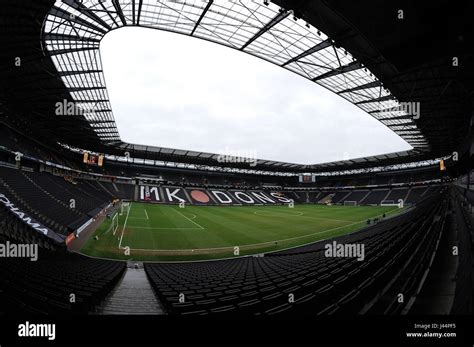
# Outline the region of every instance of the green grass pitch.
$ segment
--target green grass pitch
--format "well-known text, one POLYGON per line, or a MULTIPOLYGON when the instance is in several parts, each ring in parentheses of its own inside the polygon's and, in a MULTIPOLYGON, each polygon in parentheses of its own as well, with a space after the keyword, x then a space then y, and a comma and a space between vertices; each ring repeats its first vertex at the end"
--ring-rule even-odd
POLYGON ((115 235, 111 229, 111 219, 107 220, 96 230, 94 235, 85 244, 81 252, 87 255, 106 258, 135 260, 178 261, 225 258, 267 252, 289 248, 350 233, 364 227, 368 219, 397 213, 399 209, 393 206, 356 206, 295 205, 293 209, 286 206, 187 206, 183 209, 178 206, 137 203, 132 203, 129 209, 119 216, 119 225, 115 235), (127 247, 131 253, 126 255, 127 247))

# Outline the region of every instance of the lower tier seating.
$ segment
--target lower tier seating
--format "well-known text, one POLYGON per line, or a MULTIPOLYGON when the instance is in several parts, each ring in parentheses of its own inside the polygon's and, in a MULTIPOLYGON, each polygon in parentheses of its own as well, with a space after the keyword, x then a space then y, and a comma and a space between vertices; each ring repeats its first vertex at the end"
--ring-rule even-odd
POLYGON ((89 314, 109 294, 123 274, 126 267, 125 263, 120 262, 92 259, 80 255, 70 254, 59 251, 52 252, 40 248, 38 261, 31 261, 25 258, 4 258, 0 263, 0 309, 0 314, 89 314), (71 295, 75 296, 71 303, 71 295))
MULTIPOLYGON (((354 258, 325 257, 322 243, 267 255, 263 257, 250 257, 231 260, 185 264, 146 264, 145 269, 156 292, 169 314, 204 314, 231 313, 256 315, 265 314, 305 315, 309 314, 348 313, 356 314, 369 305, 374 306, 371 301, 383 288, 392 277, 405 278, 400 269, 411 269, 408 262, 416 260, 425 265, 434 239, 439 230, 440 222, 444 216, 443 201, 430 199, 411 211, 368 228, 361 232, 341 238, 339 242, 357 242, 365 245, 365 261, 361 262, 354 258), (430 245, 428 248, 419 247, 420 243, 430 245), (294 297, 294 302, 289 301, 290 296, 294 297)), ((418 280, 422 267, 417 267, 415 273, 410 273, 408 277, 412 280, 407 288, 407 296, 418 280)), ((391 300, 388 305, 381 304, 383 309, 390 310, 391 300)), ((376 312, 382 310, 378 306, 372 310, 376 312)), ((406 283, 396 283, 403 288, 406 283)))

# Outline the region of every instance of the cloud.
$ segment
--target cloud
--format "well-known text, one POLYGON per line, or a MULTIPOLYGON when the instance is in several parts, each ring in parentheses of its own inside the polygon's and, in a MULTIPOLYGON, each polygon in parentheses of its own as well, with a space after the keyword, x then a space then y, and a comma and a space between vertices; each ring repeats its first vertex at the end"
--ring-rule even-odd
POLYGON ((383 125, 358 108, 331 92, 295 74, 257 58, 216 44, 176 34, 143 28, 123 28, 107 34, 101 43, 101 52, 104 72, 113 111, 122 140, 133 143, 181 149, 219 153, 227 149, 256 152, 259 158, 304 164, 312 164, 406 150, 411 148, 407 143, 383 125))

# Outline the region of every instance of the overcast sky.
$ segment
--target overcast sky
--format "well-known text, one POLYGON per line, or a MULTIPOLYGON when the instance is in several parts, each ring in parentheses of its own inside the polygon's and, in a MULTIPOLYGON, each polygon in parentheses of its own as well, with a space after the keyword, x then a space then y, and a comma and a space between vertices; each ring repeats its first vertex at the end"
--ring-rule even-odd
POLYGON ((122 140, 132 143, 224 154, 228 152, 255 153, 258 158, 304 164, 312 164, 368 156, 406 150, 412 148, 390 130, 361 110, 333 93, 287 70, 257 58, 220 45, 176 34, 143 28, 124 28, 107 33, 101 44, 102 62, 112 108, 122 140))

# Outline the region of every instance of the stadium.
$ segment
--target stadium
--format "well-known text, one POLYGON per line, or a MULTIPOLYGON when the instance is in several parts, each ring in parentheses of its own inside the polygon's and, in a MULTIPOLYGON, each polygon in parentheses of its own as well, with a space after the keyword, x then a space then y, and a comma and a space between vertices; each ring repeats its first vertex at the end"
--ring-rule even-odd
MULTIPOLYGON (((450 317, 472 316, 474 295, 473 252, 473 129, 474 41, 470 27, 474 4, 462 0, 455 6, 444 0, 434 3, 409 1, 336 1, 104 0, 3 0, 0 15, 1 64, 0 69, 0 309, 0 317, 71 317, 144 315, 174 317, 271 317, 282 318, 443 315, 450 317), (334 95, 354 110, 380 123, 410 146, 409 150, 319 163, 316 153, 312 164, 209 152, 193 149, 130 143, 122 139, 106 83, 100 45, 103 38, 126 27, 137 27, 169 33, 190 41, 200 40, 272 65, 334 95)), ((328 133, 328 147, 342 140, 328 133)), ((350 133, 352 143, 363 141, 358 133, 350 133)), ((302 143, 297 145, 310 153, 319 151, 302 143)))

